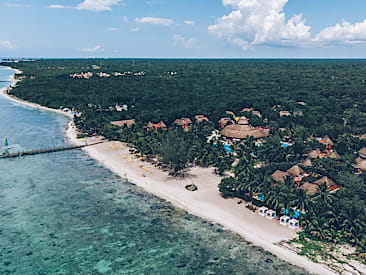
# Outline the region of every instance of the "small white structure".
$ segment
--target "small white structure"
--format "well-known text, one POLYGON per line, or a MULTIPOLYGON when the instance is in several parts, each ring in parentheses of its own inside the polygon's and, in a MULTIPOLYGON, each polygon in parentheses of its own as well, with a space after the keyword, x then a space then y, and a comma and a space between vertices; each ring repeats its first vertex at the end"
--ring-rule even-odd
POLYGON ((276 217, 276 211, 272 210, 268 210, 266 213, 266 216, 267 218, 272 220, 273 219, 276 217))
POLYGON ((289 224, 290 218, 289 216, 281 216, 280 219, 280 224, 284 226, 287 226, 289 224))
POLYGON ((268 210, 268 208, 264 206, 259 208, 259 213, 258 211, 259 215, 260 215, 265 217, 268 210))
POLYGON ((299 221, 295 219, 291 219, 289 222, 288 227, 292 229, 298 229, 299 227, 299 221))

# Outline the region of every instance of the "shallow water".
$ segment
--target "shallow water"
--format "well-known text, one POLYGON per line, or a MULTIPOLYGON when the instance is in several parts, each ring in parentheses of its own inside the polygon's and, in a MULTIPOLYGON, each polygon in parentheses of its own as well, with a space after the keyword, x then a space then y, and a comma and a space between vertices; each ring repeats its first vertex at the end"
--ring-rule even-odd
MULTIPOLYGON (((100 165, 81 151, 70 151, 44 155, 31 156, 17 159, 0 159, 0 274, 175 274, 307 274, 303 269, 292 266, 260 248, 251 245, 237 235, 225 230, 220 226, 191 215, 121 179, 100 165)), ((7 136, 10 145, 15 148, 34 149, 68 144, 63 135, 64 129, 67 119, 57 114, 26 108, 5 98, 0 96, 0 139, 7 136)), ((12 72, 0 66, 0 81, 7 80, 12 72)), ((9 84, 5 82, 0 82, 0 87, 9 84)))

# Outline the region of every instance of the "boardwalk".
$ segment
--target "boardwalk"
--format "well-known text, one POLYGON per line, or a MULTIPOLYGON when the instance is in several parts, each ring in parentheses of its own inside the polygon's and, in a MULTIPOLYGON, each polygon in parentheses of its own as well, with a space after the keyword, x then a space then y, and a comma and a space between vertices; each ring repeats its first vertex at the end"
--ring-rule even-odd
POLYGON ((26 156, 33 155, 49 153, 55 152, 66 151, 77 149, 81 149, 81 148, 98 144, 103 143, 102 141, 100 142, 95 143, 91 144, 87 144, 78 146, 68 146, 52 148, 43 149, 27 151, 20 152, 14 153, 5 154, 5 153, 0 155, 0 159, 10 158, 14 158, 22 156, 26 156))

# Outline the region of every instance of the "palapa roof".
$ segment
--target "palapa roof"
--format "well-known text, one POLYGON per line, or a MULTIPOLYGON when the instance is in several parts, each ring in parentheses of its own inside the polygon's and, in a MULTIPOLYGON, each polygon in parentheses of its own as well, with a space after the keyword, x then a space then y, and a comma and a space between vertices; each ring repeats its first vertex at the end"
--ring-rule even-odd
POLYGON ((314 150, 309 153, 309 157, 311 158, 315 158, 319 157, 319 155, 321 152, 322 151, 318 148, 314 150))
POLYGON ((284 116, 289 116, 292 114, 288 111, 280 111, 280 115, 281 117, 284 116))
POLYGON ((334 150, 335 151, 330 151, 332 152, 328 153, 327 157, 332 158, 340 158, 340 155, 334 150))
POLYGON ((271 176, 276 182, 284 182, 284 179, 288 176, 289 176, 288 172, 284 172, 280 170, 276 170, 271 176))
POLYGON ((232 125, 228 125, 222 130, 222 134, 230 138, 244 139, 248 137, 249 136, 251 136, 255 138, 261 138, 269 135, 269 133, 264 131, 263 129, 253 129, 248 125, 230 124, 232 125))
POLYGON ((366 147, 362 148, 361 151, 360 149, 358 153, 361 155, 366 156, 366 147))
POLYGON ((234 124, 234 121, 230 118, 224 117, 226 118, 221 118, 218 122, 219 124, 224 125, 228 124, 229 120, 231 123, 232 124, 234 124))
POLYGON ((309 195, 317 193, 317 191, 318 185, 313 183, 305 182, 304 184, 299 187, 299 188, 303 190, 309 195))
POLYGON ((148 129, 146 130, 157 130, 158 128, 162 128, 164 130, 168 129, 167 128, 166 124, 162 121, 161 121, 158 123, 152 123, 150 120, 147 124, 146 128, 148 129))
POLYGON ((249 125, 249 119, 244 116, 241 116, 238 121, 238 124, 241 125, 249 125))
POLYGON ((366 160, 363 159, 358 157, 356 160, 356 165, 354 166, 356 166, 362 170, 365 171, 366 169, 366 160))
POLYGON ((332 146, 334 145, 333 141, 327 136, 326 136, 322 139, 323 141, 323 142, 332 146))
POLYGON ((255 110, 252 108, 246 108, 248 107, 244 108, 240 111, 243 112, 251 112, 255 110))
POLYGON ((232 111, 228 110, 224 112, 229 115, 235 116, 235 113, 232 111))
POLYGON ((186 118, 182 117, 184 118, 176 119, 174 123, 180 126, 191 124, 192 124, 192 122, 190 118, 186 118))
POLYGON ((297 176, 301 175, 305 173, 305 171, 297 165, 296 165, 292 167, 286 171, 289 174, 293 176, 297 176))
POLYGON ((135 119, 132 119, 128 120, 114 121, 110 122, 111 124, 116 126, 123 127, 125 125, 127 125, 128 129, 129 128, 133 125, 135 124, 135 119))
POLYGON ((311 159, 309 158, 308 158, 301 164, 306 167, 311 167, 312 165, 311 159))
POLYGON ((209 121, 209 120, 206 116, 202 115, 196 115, 195 118, 196 122, 199 123, 205 121, 209 121))
POLYGON ((243 112, 252 112, 252 114, 258 116, 260 118, 262 118, 262 116, 260 112, 255 110, 252 108, 244 108, 240 111, 243 112))
POLYGON ((324 183, 324 181, 327 185, 329 187, 336 184, 334 183, 336 182, 334 182, 326 176, 325 176, 320 179, 314 182, 314 184, 316 184, 320 185, 324 183))

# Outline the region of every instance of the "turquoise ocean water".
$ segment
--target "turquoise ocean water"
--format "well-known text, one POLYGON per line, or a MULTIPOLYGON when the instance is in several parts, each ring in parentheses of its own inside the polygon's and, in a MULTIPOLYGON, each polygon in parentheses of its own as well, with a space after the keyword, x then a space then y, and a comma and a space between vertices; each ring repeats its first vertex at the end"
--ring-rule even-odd
MULTIPOLYGON (((0 274, 307 274, 303 269, 292 266, 260 248, 256 247, 220 226, 191 215, 123 180, 98 164, 81 151, 70 151, 15 159, 0 159, 0 274)), ((0 95, 0 140, 7 136, 11 150, 34 149, 69 144, 63 135, 67 120, 63 116, 48 112, 43 112, 14 103, 0 95)), ((0 81, 7 81, 13 72, 0 66, 0 81)), ((8 86, 10 82, 0 82, 0 87, 8 86)))

